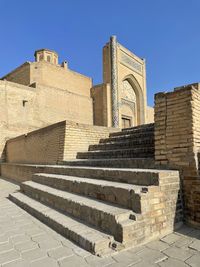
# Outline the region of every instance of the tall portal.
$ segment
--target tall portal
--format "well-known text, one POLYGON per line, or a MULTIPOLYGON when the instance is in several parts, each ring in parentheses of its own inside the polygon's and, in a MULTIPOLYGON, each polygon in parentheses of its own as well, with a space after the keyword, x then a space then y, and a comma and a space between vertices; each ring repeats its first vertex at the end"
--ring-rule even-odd
MULTIPOLYGON (((118 127, 133 126, 145 123, 146 111, 146 69, 145 60, 140 58, 134 54, 117 42, 115 37, 111 37, 110 42, 105 45, 103 49, 103 79, 104 83, 109 83, 111 86, 111 100, 113 97, 113 91, 116 91, 117 99, 117 103, 118 127), (113 72, 115 80, 113 85, 113 72), (115 40, 113 43, 113 38, 115 40)), ((117 127, 113 123, 112 126, 117 127)), ((113 112, 113 106, 112 107, 112 114, 113 112)))

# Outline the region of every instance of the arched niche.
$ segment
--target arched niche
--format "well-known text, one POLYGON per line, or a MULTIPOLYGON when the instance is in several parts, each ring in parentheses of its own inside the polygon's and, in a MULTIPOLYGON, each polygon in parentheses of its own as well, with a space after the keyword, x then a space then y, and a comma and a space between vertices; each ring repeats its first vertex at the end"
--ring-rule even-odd
POLYGON ((145 108, 144 97, 143 92, 138 82, 135 77, 131 74, 124 77, 122 81, 121 88, 121 105, 120 110, 121 118, 126 116, 125 112, 125 106, 127 106, 127 112, 128 110, 128 105, 129 107, 129 115, 127 115, 127 117, 131 117, 130 114, 130 110, 132 110, 132 121, 131 126, 133 126, 145 123, 145 108))

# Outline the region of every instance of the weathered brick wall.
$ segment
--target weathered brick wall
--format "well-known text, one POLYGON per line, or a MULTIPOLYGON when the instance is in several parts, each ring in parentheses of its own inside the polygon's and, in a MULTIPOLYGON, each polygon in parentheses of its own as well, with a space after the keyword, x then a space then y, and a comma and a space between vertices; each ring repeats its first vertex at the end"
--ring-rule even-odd
POLYGON ((6 146, 6 162, 11 163, 11 162, 20 163, 27 163, 52 164, 56 164, 58 160, 62 160, 63 156, 64 149, 65 127, 66 123, 67 122, 63 121, 41 129, 31 132, 26 135, 22 135, 18 137, 8 140, 6 146))
POLYGON ((64 160, 68 159, 72 159, 76 158, 77 151, 78 152, 87 151, 89 146, 93 144, 97 144, 101 138, 106 138, 108 137, 110 132, 119 131, 119 129, 114 128, 110 128, 99 126, 93 126, 77 123, 68 123, 67 121, 66 126, 65 143, 64 160))
POLYGON ((99 142, 100 138, 104 138, 108 137, 109 133, 118 130, 113 128, 100 127, 76 123, 68 121, 63 121, 44 128, 31 132, 26 135, 22 135, 18 137, 11 139, 7 141, 5 155, 6 162, 11 163, 20 163, 43 164, 56 164, 60 161, 68 159, 75 159, 77 152, 83 151, 87 151, 90 144, 94 144, 99 142))
POLYGON ((164 93, 159 93, 155 95, 155 156, 156 164, 163 165, 180 170, 182 179, 183 189, 183 193, 185 208, 185 218, 188 223, 200 226, 200 180, 198 166, 198 153, 200 149, 200 89, 199 84, 193 84, 184 87, 176 88, 174 92, 164 93))

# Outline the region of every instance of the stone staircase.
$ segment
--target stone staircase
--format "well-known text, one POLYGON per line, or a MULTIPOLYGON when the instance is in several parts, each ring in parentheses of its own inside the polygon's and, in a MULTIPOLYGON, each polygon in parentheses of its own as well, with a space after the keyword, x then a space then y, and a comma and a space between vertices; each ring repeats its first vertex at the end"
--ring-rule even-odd
MULTIPOLYGON (((32 174, 32 180, 21 183, 21 191, 10 194, 10 199, 64 236, 75 242, 83 248, 96 255, 103 256, 117 250, 139 245, 172 232, 175 226, 178 226, 182 219, 182 208, 179 193, 180 188, 179 175, 178 171, 165 170, 130 168, 122 169, 124 160, 131 162, 138 165, 141 159, 141 166, 145 166, 145 159, 153 168, 153 154, 152 150, 153 142, 153 125, 149 125, 123 130, 122 132, 111 134, 109 139, 100 140, 100 144, 91 146, 88 152, 79 153, 78 158, 87 158, 84 160, 70 161, 61 163, 64 165, 41 165, 37 166, 31 165, 16 164, 12 166, 13 170, 19 173, 27 172, 32 174), (106 158, 111 156, 114 157, 106 161, 115 163, 115 168, 105 167, 106 159, 101 159, 100 151, 106 154, 106 158), (146 150, 149 158, 138 158, 138 156, 143 154, 142 150, 146 145, 146 150), (124 158, 118 158, 118 151, 124 151, 120 154, 124 158), (136 158, 125 159, 125 156, 130 156, 136 158), (125 150, 132 150, 129 155, 125 150), (93 159, 94 154, 90 153, 95 153, 97 159, 93 159), (127 140, 131 140, 129 148, 127 140), (144 142, 139 138, 144 137, 144 142), (134 143, 138 150, 135 150, 134 143), (117 167, 119 161, 121 165, 117 167)), ((6 163, 2 165, 2 171, 7 168, 6 163)))
POLYGON ((89 152, 81 152, 77 154, 77 159, 85 159, 118 158, 154 158, 154 124, 147 124, 145 125, 124 129, 120 132, 115 132, 110 134, 109 138, 101 139, 99 144, 89 146, 89 152))

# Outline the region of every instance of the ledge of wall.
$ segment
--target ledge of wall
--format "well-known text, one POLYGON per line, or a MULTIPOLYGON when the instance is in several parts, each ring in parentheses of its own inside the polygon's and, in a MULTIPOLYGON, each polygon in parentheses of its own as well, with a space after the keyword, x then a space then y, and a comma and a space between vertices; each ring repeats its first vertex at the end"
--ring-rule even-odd
POLYGON ((84 124, 67 121, 64 121, 30 132, 27 134, 16 137, 7 141, 5 149, 5 161, 8 163, 45 164, 56 164, 62 160, 71 159, 75 159, 77 152, 86 151, 88 150, 88 146, 92 144, 98 143, 100 139, 108 137, 110 132, 116 131, 120 129, 88 125, 84 124))

